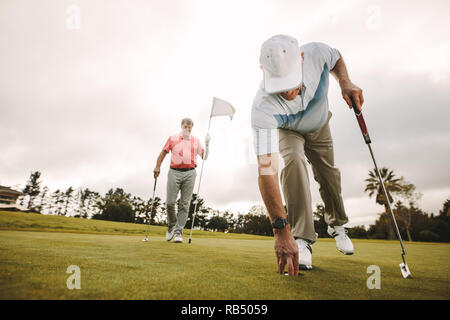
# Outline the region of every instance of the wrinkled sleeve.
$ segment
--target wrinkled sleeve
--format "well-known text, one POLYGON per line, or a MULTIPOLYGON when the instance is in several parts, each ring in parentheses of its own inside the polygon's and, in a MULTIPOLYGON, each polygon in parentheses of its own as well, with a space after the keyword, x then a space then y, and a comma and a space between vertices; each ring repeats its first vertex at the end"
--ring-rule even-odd
POLYGON ((314 43, 315 47, 315 55, 314 53, 315 58, 325 62, 326 63, 329 70, 332 70, 335 66, 337 62, 340 58, 340 55, 338 50, 329 46, 324 43, 316 42, 314 43))
POLYGON ((171 140, 171 137, 169 137, 163 149, 164 152, 165 150, 168 154, 171 150, 172 148, 171 140))
POLYGON ((258 109, 254 108, 252 110, 252 126, 253 140, 254 150, 257 156, 279 152, 278 127, 277 123, 273 116, 272 116, 258 109))
POLYGON ((275 153, 279 152, 278 129, 262 129, 252 128, 254 146, 254 150, 257 156, 262 155, 275 153))

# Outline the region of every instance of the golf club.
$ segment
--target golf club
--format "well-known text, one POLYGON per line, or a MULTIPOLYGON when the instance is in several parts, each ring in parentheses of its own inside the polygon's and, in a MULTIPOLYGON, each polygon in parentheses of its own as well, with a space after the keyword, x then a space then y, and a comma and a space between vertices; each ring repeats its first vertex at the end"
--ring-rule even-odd
POLYGON ((380 173, 377 166, 373 152, 371 146, 371 142, 365 122, 361 111, 358 110, 354 101, 352 97, 350 97, 352 103, 353 109, 355 114, 360 128, 364 139, 369 149, 373 162, 374 162, 375 170, 379 179, 385 198, 387 202, 390 213, 394 222, 396 233, 401 245, 402 251, 401 256, 403 262, 399 265, 404 278, 412 278, 412 276, 405 259, 406 251, 404 247, 401 235, 399 231, 395 216, 391 208, 389 198, 380 173))
POLYGON ((155 192, 156 188, 157 178, 155 178, 154 186, 153 190, 152 203, 151 207, 149 220, 148 223, 148 227, 147 229, 145 238, 141 241, 145 242, 148 242, 148 234, 150 229, 151 215, 153 208, 154 204, 155 192))

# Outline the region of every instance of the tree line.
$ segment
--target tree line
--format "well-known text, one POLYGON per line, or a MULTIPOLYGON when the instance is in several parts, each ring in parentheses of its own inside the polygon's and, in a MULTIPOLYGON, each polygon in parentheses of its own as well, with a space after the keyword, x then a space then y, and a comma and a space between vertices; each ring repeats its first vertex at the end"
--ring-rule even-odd
MULTIPOLYGON (((106 192, 104 196, 87 188, 74 189, 70 187, 65 190, 59 189, 51 193, 47 186, 42 187, 40 171, 31 172, 30 177, 22 191, 23 195, 19 199, 19 204, 26 207, 32 212, 55 215, 143 224, 166 225, 165 204, 160 197, 151 198, 147 200, 132 195, 121 188, 111 189, 106 192)), ((397 177, 393 171, 383 167, 380 172, 386 188, 389 200, 385 197, 375 171, 371 170, 366 181, 365 192, 384 208, 384 212, 380 213, 377 220, 367 228, 363 226, 356 226, 348 229, 348 233, 351 238, 380 239, 396 239, 392 218, 389 212, 387 200, 391 205, 403 239, 410 241, 431 241, 450 242, 450 198, 445 201, 438 215, 427 213, 418 208, 417 203, 421 196, 414 185, 408 182, 402 177, 397 177)), ((230 211, 220 211, 207 206, 204 199, 200 198, 194 193, 190 203, 186 228, 191 227, 196 202, 198 201, 196 216, 194 222, 194 229, 225 232, 243 233, 260 235, 273 236, 273 231, 265 207, 261 205, 253 205, 248 212, 235 214, 230 211)), ((322 204, 317 204, 314 213, 315 230, 321 238, 329 237, 324 217, 327 208, 322 204)))

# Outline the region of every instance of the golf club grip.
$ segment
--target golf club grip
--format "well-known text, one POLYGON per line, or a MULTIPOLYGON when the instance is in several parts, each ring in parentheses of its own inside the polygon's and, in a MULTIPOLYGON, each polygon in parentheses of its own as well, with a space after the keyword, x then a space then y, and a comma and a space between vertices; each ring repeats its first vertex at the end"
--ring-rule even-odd
POLYGON ((371 143, 371 141, 368 132, 365 122, 362 112, 358 110, 354 101, 352 97, 350 97, 350 98, 352 102, 352 108, 354 112, 360 128, 364 139, 366 143, 367 144, 371 143))

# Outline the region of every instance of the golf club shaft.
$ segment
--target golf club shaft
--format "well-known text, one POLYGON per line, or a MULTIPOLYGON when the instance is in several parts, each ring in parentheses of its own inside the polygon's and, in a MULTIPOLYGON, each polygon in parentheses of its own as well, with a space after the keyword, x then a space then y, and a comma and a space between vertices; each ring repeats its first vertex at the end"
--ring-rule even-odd
POLYGON ((405 263, 404 256, 406 253, 403 243, 402 239, 397 223, 395 216, 392 210, 387 192, 376 162, 371 146, 371 142, 362 112, 358 110, 355 103, 351 97, 353 108, 355 114, 362 133, 363 137, 365 141, 368 146, 375 168, 378 177, 388 206, 389 211, 393 219, 396 232, 398 238, 400 242, 402 250, 402 258, 405 263))
POLYGON ((151 215, 153 210, 154 204, 154 200, 156 188, 157 178, 155 178, 154 187, 153 189, 152 202, 150 213, 148 224, 148 226, 146 234, 146 238, 148 238, 148 235, 150 227, 151 219, 151 215))
POLYGON ((375 167, 377 175, 380 181, 385 198, 388 205, 388 208, 392 217, 394 222, 395 228, 398 238, 399 238, 402 249, 402 259, 404 254, 406 254, 406 253, 397 223, 392 209, 390 203, 386 189, 380 173, 376 163, 372 149, 370 144, 368 144, 369 150, 371 154, 375 167))

